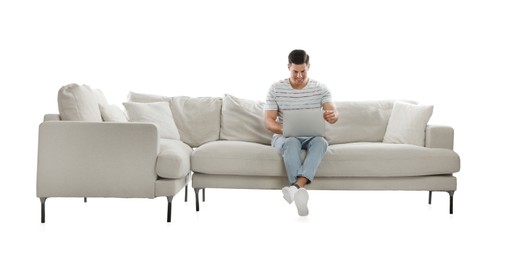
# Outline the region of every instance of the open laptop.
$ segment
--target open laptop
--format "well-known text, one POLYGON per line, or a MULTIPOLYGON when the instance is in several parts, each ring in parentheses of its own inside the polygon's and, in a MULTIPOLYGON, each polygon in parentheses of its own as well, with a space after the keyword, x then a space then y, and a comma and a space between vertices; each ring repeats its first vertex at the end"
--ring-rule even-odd
POLYGON ((288 110, 283 112, 283 137, 301 137, 320 136, 324 136, 325 132, 325 121, 323 118, 323 111, 320 109, 306 109, 302 110, 288 110))

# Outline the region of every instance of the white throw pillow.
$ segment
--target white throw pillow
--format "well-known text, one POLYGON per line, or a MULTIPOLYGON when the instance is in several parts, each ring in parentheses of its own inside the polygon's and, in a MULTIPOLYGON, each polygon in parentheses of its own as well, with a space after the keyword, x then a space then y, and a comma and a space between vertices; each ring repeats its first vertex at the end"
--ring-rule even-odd
POLYGON ((433 105, 415 105, 402 102, 395 102, 387 127, 383 142, 388 143, 410 144, 414 145, 423 146, 425 145, 425 130, 428 122, 433 112, 433 105))
POLYGON ((116 105, 105 105, 99 104, 100 111, 102 116, 103 120, 107 122, 128 122, 128 120, 124 112, 116 105))
POLYGON ((220 139, 224 140, 245 141, 267 144, 271 144, 272 133, 264 127, 264 113, 263 109, 264 103, 261 101, 256 101, 238 98, 234 96, 226 94, 223 99, 222 110, 221 124, 220 139))
POLYGON ((156 124, 158 128, 160 137, 163 138, 180 140, 180 136, 172 115, 172 113, 168 102, 139 103, 133 102, 125 102, 123 104, 126 110, 128 115, 129 121, 138 122, 151 122, 156 124))
POLYGON ((101 122, 102 120, 97 98, 94 91, 88 85, 79 85, 74 83, 61 87, 58 93, 58 103, 59 113, 62 120, 75 121, 84 121, 101 122))

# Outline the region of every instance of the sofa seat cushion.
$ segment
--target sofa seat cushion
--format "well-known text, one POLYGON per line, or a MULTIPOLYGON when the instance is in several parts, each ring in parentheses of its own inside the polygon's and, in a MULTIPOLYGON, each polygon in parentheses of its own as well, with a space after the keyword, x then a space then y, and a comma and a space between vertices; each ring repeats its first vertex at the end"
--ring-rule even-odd
MULTIPOLYGON (((415 176, 445 174, 449 174, 460 171, 460 160, 457 154, 451 150, 420 147, 415 145, 393 144, 375 142, 367 143, 354 143, 330 145, 316 175, 322 177, 382 177, 415 176)), ((215 141, 203 145, 192 152, 192 171, 209 174, 259 176, 286 176, 281 154, 278 150, 268 145, 237 141, 215 141)), ((305 158, 305 150, 301 154, 301 159, 305 158)))
POLYGON ((215 141, 207 143, 195 149, 191 156, 192 166, 192 171, 196 172, 212 174, 247 175, 279 176, 284 174, 284 167, 282 162, 282 158, 278 150, 268 145, 251 142, 239 141, 229 141, 223 140, 221 141, 215 141))
POLYGON ((406 144, 394 144, 375 142, 347 143, 346 144, 330 145, 318 171, 318 176, 323 177, 402 177, 447 174, 454 173, 460 171, 460 158, 453 150, 445 149, 429 148, 406 144))
POLYGON ((175 179, 181 178, 187 175, 190 171, 190 156, 193 151, 191 147, 179 140, 167 139, 162 138, 160 141, 160 150, 157 158, 156 167, 156 172, 158 176, 162 178, 175 179))

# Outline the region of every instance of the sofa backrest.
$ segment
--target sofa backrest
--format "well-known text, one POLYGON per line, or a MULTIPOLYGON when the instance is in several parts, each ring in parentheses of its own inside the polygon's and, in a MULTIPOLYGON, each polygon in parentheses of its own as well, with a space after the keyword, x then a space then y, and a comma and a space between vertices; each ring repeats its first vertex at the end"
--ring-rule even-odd
MULTIPOLYGON (((384 137, 395 100, 382 100, 378 101, 343 101, 335 102, 336 107, 340 115, 339 121, 335 124, 326 124, 326 131, 325 136, 330 144, 335 144, 355 142, 382 142, 384 137)), ((265 144, 271 144, 272 133, 264 128, 263 117, 264 114, 263 107, 264 102, 238 98, 231 95, 225 95, 223 101, 220 134, 220 140, 236 140, 247 141, 265 144)))
MULTIPOLYGON (((197 147, 207 142, 219 140, 247 141, 270 145, 272 134, 264 128, 263 118, 264 114, 263 107, 264 102, 240 98, 227 94, 222 97, 171 97, 130 92, 128 99, 132 102, 155 102, 164 101, 169 102, 175 122, 180 133, 182 141, 193 147, 197 147)), ((384 137, 395 100, 381 100, 377 101, 336 101, 335 105, 340 115, 339 121, 335 124, 326 124, 326 138, 330 144, 335 144, 355 142, 382 142, 384 137)), ((406 101, 412 103, 416 102, 406 101)))
POLYGON ((385 134, 389 119, 393 108, 394 100, 384 100, 380 101, 366 101, 344 102, 346 101, 335 102, 335 105, 339 113, 339 121, 335 124, 326 124, 326 138, 330 144, 335 144, 355 142, 382 142, 383 138, 385 134))
POLYGON ((226 94, 223 98, 223 102, 221 115, 220 138, 221 140, 244 141, 266 144, 271 144, 272 133, 264 127, 264 110, 263 112, 264 102, 245 99, 226 94))

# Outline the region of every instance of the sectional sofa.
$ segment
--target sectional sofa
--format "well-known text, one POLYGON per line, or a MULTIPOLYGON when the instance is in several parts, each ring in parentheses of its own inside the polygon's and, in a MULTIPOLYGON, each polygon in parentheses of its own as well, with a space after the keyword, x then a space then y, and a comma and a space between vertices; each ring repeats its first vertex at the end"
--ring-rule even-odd
MULTIPOLYGON (((279 189, 288 184, 280 152, 270 146, 271 134, 263 126, 263 102, 226 95, 219 97, 176 97, 130 92, 127 101, 120 105, 109 104, 101 91, 84 85, 70 84, 61 88, 58 94, 59 114, 47 114, 39 128, 37 180, 37 194, 41 202, 41 222, 45 222, 45 199, 52 197, 87 197, 152 198, 163 196, 168 198, 167 222, 171 222, 171 205, 173 197, 185 188, 185 202, 190 182, 195 192, 195 208, 199 211, 200 193, 210 188, 251 189, 279 189)), ((458 184, 455 175, 460 169, 460 157, 453 149, 454 134, 452 126, 428 125, 434 107, 409 101, 379 100, 375 101, 335 101, 340 116, 338 123, 326 127, 326 137, 329 143, 327 152, 319 168, 315 180, 306 188, 329 190, 405 190, 428 191, 430 204, 432 191, 443 191, 449 194, 449 212, 453 214, 453 196, 458 184)))

